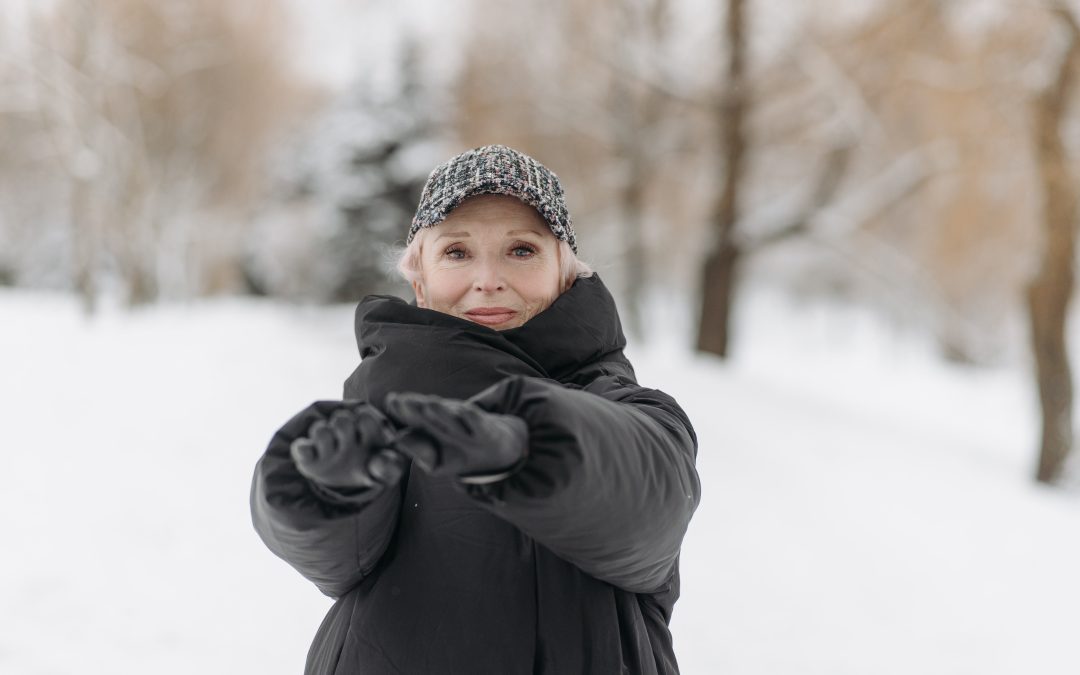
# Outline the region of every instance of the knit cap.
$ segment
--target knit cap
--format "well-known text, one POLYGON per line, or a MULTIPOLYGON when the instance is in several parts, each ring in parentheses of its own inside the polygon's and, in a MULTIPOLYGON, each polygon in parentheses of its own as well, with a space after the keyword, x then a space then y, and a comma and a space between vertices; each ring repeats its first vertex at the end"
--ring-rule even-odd
POLYGON ((546 222, 557 239, 567 242, 577 254, 576 238, 565 202, 563 189, 556 175, 533 158, 504 145, 489 145, 463 152, 437 167, 431 172, 423 189, 419 205, 411 224, 406 243, 410 243, 420 229, 437 225, 468 197, 481 194, 500 194, 513 196, 536 209, 546 222))

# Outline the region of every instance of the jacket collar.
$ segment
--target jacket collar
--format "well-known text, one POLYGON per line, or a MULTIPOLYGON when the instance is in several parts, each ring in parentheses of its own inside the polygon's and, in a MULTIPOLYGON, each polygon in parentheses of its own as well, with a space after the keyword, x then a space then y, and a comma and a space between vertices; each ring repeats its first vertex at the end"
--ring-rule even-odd
POLYGON ((407 339, 418 349, 426 349, 428 341, 419 338, 426 333, 438 334, 440 340, 469 337, 539 366, 551 378, 562 381, 585 366, 622 351, 626 343, 613 298, 597 275, 579 279, 548 308, 518 328, 500 331, 454 316, 415 306, 395 296, 375 295, 364 298, 356 309, 355 330, 361 357, 382 353, 388 340, 407 339), (432 331, 421 331, 422 326, 432 331))

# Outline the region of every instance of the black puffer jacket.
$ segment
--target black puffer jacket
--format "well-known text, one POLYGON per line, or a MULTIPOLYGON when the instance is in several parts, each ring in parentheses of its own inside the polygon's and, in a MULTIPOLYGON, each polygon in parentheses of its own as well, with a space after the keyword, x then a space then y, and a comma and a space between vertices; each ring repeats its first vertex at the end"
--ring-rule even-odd
POLYGON ((436 479, 413 467, 399 485, 360 507, 321 500, 296 470, 289 456, 290 441, 305 433, 312 417, 300 414, 277 432, 256 469, 251 500, 254 526, 269 548, 336 600, 319 629, 308 656, 307 674, 394 674, 678 673, 667 622, 679 592, 678 557, 682 540, 700 495, 695 465, 696 438, 687 417, 670 396, 636 385, 613 300, 598 278, 580 279, 546 310, 521 327, 501 332, 383 295, 365 298, 356 311, 356 329, 362 362, 345 383, 345 398, 367 400, 380 408, 388 391, 413 391, 456 398, 474 397, 487 409, 523 417, 530 428, 530 454, 524 466, 508 479, 491 485, 465 487, 454 479, 436 479))

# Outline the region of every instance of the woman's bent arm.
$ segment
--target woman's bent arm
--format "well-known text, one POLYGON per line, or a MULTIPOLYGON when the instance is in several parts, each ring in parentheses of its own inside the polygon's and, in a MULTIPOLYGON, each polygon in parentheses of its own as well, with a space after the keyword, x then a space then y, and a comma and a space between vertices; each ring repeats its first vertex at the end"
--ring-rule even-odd
POLYGON ((595 577, 632 592, 656 592, 672 578, 684 534, 701 495, 695 464, 697 439, 686 415, 670 396, 658 391, 643 388, 624 378, 610 376, 599 378, 583 390, 570 389, 552 381, 520 377, 508 378, 473 399, 489 411, 513 414, 525 419, 529 427, 529 457, 522 469, 504 481, 488 486, 469 486, 470 494, 553 552, 595 577))

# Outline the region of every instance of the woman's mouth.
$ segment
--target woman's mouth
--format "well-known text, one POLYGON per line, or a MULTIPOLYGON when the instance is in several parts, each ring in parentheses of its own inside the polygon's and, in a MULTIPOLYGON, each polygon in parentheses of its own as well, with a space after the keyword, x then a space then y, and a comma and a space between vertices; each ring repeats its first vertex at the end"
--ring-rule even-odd
POLYGON ((471 309, 465 312, 465 316, 470 320, 480 324, 490 326, 502 324, 514 318, 518 312, 512 309, 504 307, 480 307, 471 309))

